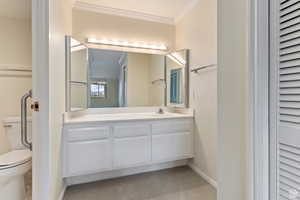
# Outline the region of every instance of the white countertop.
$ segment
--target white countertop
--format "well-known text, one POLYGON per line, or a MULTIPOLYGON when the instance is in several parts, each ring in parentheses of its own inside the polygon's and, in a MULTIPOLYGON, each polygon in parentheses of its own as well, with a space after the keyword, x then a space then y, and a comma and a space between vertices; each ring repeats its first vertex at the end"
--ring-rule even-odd
POLYGON ((123 113, 103 114, 89 114, 70 117, 65 117, 64 123, 67 124, 85 123, 90 122, 106 122, 121 121, 142 120, 153 120, 166 119, 187 118, 194 118, 193 113, 180 113, 164 112, 164 114, 160 114, 155 112, 145 112, 143 113, 123 113))

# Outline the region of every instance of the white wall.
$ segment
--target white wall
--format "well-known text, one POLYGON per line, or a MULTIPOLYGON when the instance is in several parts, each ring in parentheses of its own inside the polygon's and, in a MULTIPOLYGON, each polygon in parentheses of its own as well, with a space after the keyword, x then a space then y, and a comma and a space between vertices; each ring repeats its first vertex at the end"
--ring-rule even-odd
POLYGON ((72 7, 71 0, 53 0, 49 2, 49 33, 51 37, 49 37, 49 108, 49 120, 50 124, 49 128, 50 138, 50 173, 51 177, 50 188, 50 192, 49 196, 50 200, 57 200, 63 188, 61 153, 61 141, 63 121, 63 114, 65 111, 65 44, 65 35, 70 35, 72 30, 72 24, 71 20, 72 14, 72 7))
MULTIPOLYGON (((1 29, 0 34, 0 68, 13 67, 31 67, 31 21, 28 19, 17 19, 4 17, 0 17, 0 25, 1 29)), ((22 96, 32 87, 31 73, 24 73, 12 72, 10 76, 8 76, 8 73, 0 71, 0 96, 1 100, 0 109, 0 121, 3 117, 14 116, 20 116, 20 100, 22 96), (26 76, 20 76, 21 74, 26 76)), ((9 150, 8 142, 5 136, 2 122, 0 122, 0 154, 5 152, 9 150)))
POLYGON ((245 182, 246 172, 245 168, 246 158, 246 151, 245 138, 247 134, 248 121, 247 117, 248 101, 248 57, 248 30, 249 22, 248 15, 249 5, 249 0, 218 0, 218 62, 219 66, 218 75, 218 128, 219 132, 218 145, 219 150, 218 179, 219 188, 218 193, 219 200, 238 200, 247 199, 245 195, 245 182))
POLYGON ((146 21, 123 17, 104 14, 97 13, 75 9, 73 9, 73 37, 79 40, 83 41, 88 37, 105 38, 110 39, 123 40, 131 42, 143 42, 163 44, 167 45, 172 49, 173 47, 175 36, 174 32, 175 28, 174 26, 170 25, 146 21))
MULTIPOLYGON (((215 68, 199 72, 199 74, 190 73, 190 106, 195 109, 195 128, 196 132, 195 141, 195 149, 196 155, 193 164, 201 170, 205 174, 213 180, 217 182, 217 147, 217 96, 217 71, 215 68)), ((217 0, 200 0, 194 8, 188 11, 186 15, 177 22, 176 27, 176 49, 181 49, 185 48, 190 49, 190 64, 191 68, 203 65, 213 64, 217 63, 217 0)))

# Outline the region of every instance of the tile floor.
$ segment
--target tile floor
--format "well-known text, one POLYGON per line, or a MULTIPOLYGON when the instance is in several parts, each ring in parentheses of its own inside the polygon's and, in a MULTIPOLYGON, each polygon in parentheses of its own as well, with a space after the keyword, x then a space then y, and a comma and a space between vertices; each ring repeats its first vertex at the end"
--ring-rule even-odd
POLYGON ((177 168, 169 169, 156 172, 152 172, 143 174, 114 179, 79 185, 72 186, 67 189, 64 200, 217 200, 216 190, 188 167, 179 167, 177 168))

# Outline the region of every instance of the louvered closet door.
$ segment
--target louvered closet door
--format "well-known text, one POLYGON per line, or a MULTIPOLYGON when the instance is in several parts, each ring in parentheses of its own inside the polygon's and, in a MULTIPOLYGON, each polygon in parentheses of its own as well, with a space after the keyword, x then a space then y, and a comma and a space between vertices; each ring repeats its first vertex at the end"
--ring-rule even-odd
POLYGON ((270 116, 274 116, 276 120, 271 121, 271 127, 275 126, 271 132, 271 137, 275 143, 271 143, 271 156, 276 157, 270 166, 277 169, 271 169, 271 177, 271 184, 275 185, 271 191, 271 198, 278 200, 286 200, 293 199, 300 200, 300 0, 271 0, 271 44, 271 67, 271 81, 270 85, 271 91, 270 101, 274 102, 270 110, 270 116), (275 114, 271 112, 277 112, 275 114))

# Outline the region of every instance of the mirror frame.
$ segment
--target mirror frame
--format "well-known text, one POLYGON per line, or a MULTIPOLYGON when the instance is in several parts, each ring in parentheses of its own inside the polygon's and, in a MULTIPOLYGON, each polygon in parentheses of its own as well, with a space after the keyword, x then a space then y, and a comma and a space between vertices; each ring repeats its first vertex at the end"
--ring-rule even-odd
POLYGON ((188 49, 182 49, 167 53, 165 56, 165 105, 166 107, 177 108, 189 108, 190 104, 189 102, 190 88, 190 50, 188 49), (185 52, 186 62, 184 69, 184 77, 183 86, 184 90, 183 95, 183 103, 181 104, 172 104, 168 102, 169 97, 166 95, 168 95, 168 91, 166 91, 170 88, 168 88, 167 77, 167 55, 171 54, 172 53, 181 52, 183 51, 185 52))
POLYGON ((71 112, 71 86, 70 82, 71 78, 71 36, 67 36, 69 35, 65 36, 65 93, 65 106, 66 112, 71 112))
MULTIPOLYGON (((71 105, 72 107, 71 96, 71 86, 72 80, 71 76, 72 76, 71 72, 72 54, 72 49, 71 44, 72 36, 66 35, 65 38, 65 98, 65 110, 66 112, 81 111, 88 109, 88 101, 86 107, 84 107, 74 110, 72 110, 71 105)), ((79 41, 81 46, 82 45, 86 47, 88 50, 88 47, 83 43, 79 41)), ((87 94, 88 92, 88 81, 86 84, 87 90, 87 94)), ((87 77, 88 75, 88 68, 87 70, 87 77)), ((87 96, 86 98, 88 98, 87 96)), ((87 53, 88 55, 88 52, 87 53)))

